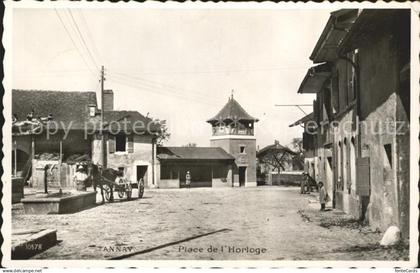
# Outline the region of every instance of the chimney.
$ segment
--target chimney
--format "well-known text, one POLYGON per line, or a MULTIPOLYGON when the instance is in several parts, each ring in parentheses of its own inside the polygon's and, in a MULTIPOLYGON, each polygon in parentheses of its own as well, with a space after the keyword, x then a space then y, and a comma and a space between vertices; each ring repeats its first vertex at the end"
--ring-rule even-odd
POLYGON ((279 146, 279 141, 277 140, 275 140, 274 143, 276 146, 279 146))
POLYGON ((105 90, 103 91, 104 107, 104 111, 113 111, 114 109, 114 95, 112 90, 105 90))

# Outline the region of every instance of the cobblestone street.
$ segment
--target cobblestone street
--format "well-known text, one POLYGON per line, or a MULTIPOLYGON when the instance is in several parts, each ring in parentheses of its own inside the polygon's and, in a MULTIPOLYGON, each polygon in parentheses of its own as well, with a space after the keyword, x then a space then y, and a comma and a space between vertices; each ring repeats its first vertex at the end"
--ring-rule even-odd
POLYGON ((299 212, 304 209, 309 213, 318 214, 318 204, 309 201, 313 196, 299 194, 298 188, 264 187, 256 188, 188 189, 166 190, 146 190, 144 198, 104 204, 75 214, 59 215, 24 215, 17 205, 13 209, 13 228, 56 228, 59 244, 34 257, 38 259, 107 259, 127 255, 121 258, 136 259, 227 259, 318 260, 328 259, 341 260, 362 260, 389 259, 380 251, 363 250, 363 246, 375 245, 381 238, 381 234, 340 227, 332 227, 326 228, 304 218, 299 212), (356 251, 350 251, 356 246, 361 248, 356 251))

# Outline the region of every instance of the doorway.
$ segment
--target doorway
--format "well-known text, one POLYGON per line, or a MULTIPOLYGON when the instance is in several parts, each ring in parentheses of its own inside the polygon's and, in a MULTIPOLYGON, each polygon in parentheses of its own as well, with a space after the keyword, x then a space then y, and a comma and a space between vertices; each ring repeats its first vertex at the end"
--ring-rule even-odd
POLYGON ((248 167, 240 167, 238 168, 239 170, 239 184, 240 188, 241 186, 245 186, 246 178, 246 168, 248 167))
POLYGON ((147 172, 148 166, 146 165, 138 165, 136 169, 136 180, 137 182, 142 179, 143 179, 144 183, 144 186, 147 187, 148 185, 148 179, 147 172))
POLYGON ((328 195, 333 197, 332 201, 332 205, 334 209, 335 207, 335 201, 334 196, 335 192, 333 189, 333 176, 332 165, 333 167, 332 157, 328 156, 326 161, 325 164, 325 176, 326 180, 324 183, 325 188, 328 195))

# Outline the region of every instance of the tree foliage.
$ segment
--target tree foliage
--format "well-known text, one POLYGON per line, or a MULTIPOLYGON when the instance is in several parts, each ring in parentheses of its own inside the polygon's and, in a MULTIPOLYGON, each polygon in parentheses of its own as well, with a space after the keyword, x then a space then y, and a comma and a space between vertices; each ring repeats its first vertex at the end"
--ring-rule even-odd
POLYGON ((160 125, 160 129, 158 135, 157 134, 156 144, 159 146, 163 146, 164 142, 168 141, 170 137, 171 133, 170 135, 169 130, 166 123, 166 120, 157 120, 154 122, 156 122, 160 125))

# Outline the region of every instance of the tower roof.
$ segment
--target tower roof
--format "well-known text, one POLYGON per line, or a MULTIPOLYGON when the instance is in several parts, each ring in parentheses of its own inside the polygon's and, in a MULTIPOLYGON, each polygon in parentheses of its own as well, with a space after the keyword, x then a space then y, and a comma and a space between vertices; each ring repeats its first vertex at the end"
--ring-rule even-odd
POLYGON ((222 120, 236 120, 253 121, 257 123, 258 119, 253 117, 247 113, 239 103, 231 96, 228 101, 222 109, 212 118, 206 121, 210 123, 222 120))

